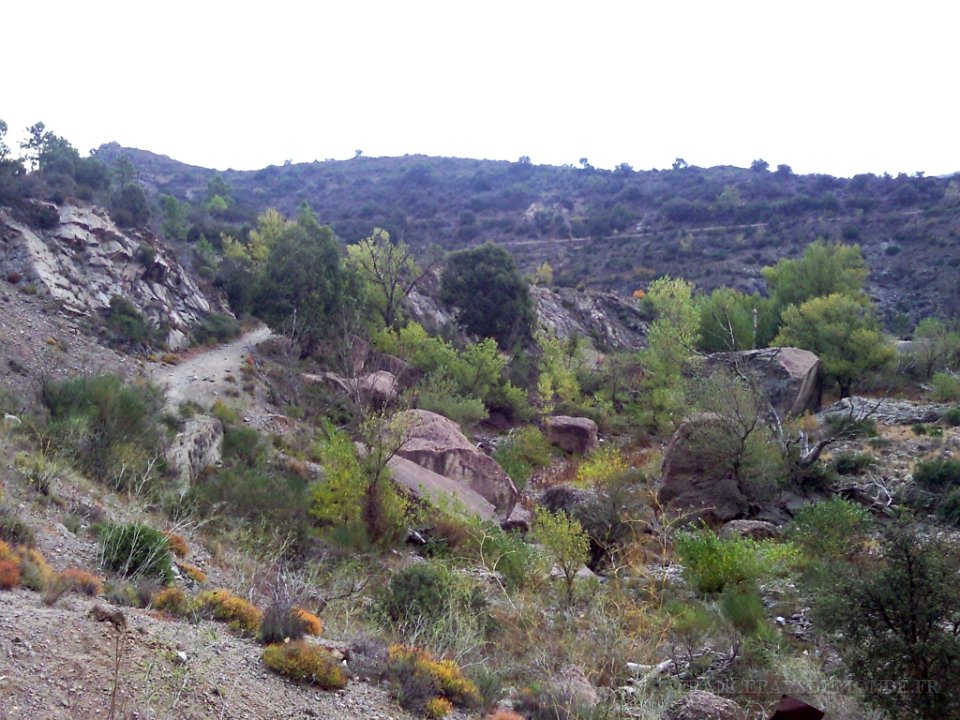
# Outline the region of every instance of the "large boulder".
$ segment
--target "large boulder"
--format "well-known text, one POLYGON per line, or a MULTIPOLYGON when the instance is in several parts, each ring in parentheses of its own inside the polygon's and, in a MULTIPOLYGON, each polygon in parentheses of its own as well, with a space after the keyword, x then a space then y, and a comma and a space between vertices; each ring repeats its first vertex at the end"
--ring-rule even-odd
POLYGON ((433 412, 417 409, 399 413, 398 423, 404 430, 405 440, 397 454, 442 476, 465 484, 493 505, 499 518, 507 518, 513 509, 519 493, 513 482, 497 462, 475 447, 463 434, 455 422, 433 412))
POLYGON ((398 391, 398 380, 390 371, 380 370, 355 378, 348 378, 333 372, 325 371, 316 374, 306 373, 302 374, 303 382, 324 384, 332 389, 346 394, 351 400, 379 409, 383 408, 393 403, 396 399, 398 391))
POLYGON ((664 453, 662 467, 662 484, 659 495, 660 502, 674 509, 689 513, 712 524, 719 524, 743 516, 749 508, 748 500, 741 491, 731 471, 728 452, 735 440, 731 430, 717 414, 703 413, 684 420, 673 435, 664 453))
POLYGON ((782 534, 781 529, 769 521, 757 520, 736 519, 728 522, 719 530, 719 536, 726 539, 742 537, 759 540, 780 538, 782 534))
POLYGON ((782 347, 736 352, 714 353, 705 358, 706 368, 723 366, 751 374, 761 391, 781 418, 800 415, 808 411, 815 412, 819 407, 822 395, 822 385, 819 359, 813 352, 791 347, 782 347))
POLYGON ((403 457, 395 456, 388 461, 387 465, 391 472, 391 477, 415 496, 436 505, 470 516, 476 516, 483 520, 492 520, 497 516, 493 505, 467 485, 438 474, 403 457))
POLYGON ((597 424, 588 418, 558 415, 545 418, 544 423, 546 439, 553 445, 560 448, 569 453, 586 454, 599 446, 597 424))
POLYGON ((822 422, 831 418, 862 418, 868 416, 877 422, 887 425, 911 425, 919 423, 935 423, 953 406, 949 404, 923 403, 896 399, 878 399, 853 396, 839 401, 823 409, 817 416, 822 422))
POLYGON ((740 707, 734 702, 706 691, 694 690, 670 706, 664 714, 661 720, 743 720, 745 716, 740 707))

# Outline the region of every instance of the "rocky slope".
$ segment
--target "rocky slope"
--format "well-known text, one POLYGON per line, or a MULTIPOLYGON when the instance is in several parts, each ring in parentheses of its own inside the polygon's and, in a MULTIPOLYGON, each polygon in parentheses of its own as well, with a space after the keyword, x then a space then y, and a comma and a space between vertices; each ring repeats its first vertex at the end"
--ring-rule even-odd
POLYGON ((168 249, 148 232, 121 231, 102 208, 67 203, 62 207, 46 206, 46 211, 57 213, 51 227, 43 228, 15 217, 9 210, 0 208, 0 274, 10 282, 28 285, 57 302, 65 313, 80 317, 102 314, 109 309, 112 298, 119 297, 132 303, 154 327, 162 329, 166 346, 173 351, 188 346, 190 328, 210 314, 230 312, 222 299, 205 295, 168 249))

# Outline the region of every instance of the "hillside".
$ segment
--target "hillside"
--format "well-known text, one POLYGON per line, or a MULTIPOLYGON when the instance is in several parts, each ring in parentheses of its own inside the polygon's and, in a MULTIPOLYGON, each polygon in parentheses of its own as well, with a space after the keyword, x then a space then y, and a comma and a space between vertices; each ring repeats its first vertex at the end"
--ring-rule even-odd
MULTIPOLYGON (((848 179, 822 175, 796 175, 785 165, 772 172, 759 160, 750 170, 732 167, 699 168, 680 163, 672 170, 635 171, 623 165, 614 171, 493 161, 415 156, 371 158, 361 156, 350 160, 271 166, 258 171, 221 173, 232 194, 233 205, 222 215, 225 222, 244 224, 271 206, 291 216, 300 203, 308 202, 323 222, 330 224, 344 242, 354 242, 379 225, 419 249, 435 243, 449 250, 492 240, 508 248, 528 272, 547 259, 553 267, 555 282, 629 293, 661 275, 684 276, 705 291, 724 284, 745 291, 763 290, 759 269, 785 256, 793 256, 817 237, 859 243, 872 274, 868 286, 891 330, 905 333, 921 316, 954 316, 960 309, 960 292, 953 279, 960 262, 960 191, 954 178, 859 175, 848 179)), ((182 200, 202 200, 215 171, 191 166, 148 152, 109 144, 98 149, 97 157, 110 163, 125 153, 133 163, 149 193, 169 193, 182 200)))

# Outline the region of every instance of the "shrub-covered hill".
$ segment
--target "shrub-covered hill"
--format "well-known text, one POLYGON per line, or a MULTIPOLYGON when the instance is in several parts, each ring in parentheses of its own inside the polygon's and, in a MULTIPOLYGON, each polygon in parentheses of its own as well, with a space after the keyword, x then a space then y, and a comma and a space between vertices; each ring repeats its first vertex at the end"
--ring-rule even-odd
MULTIPOLYGON (((684 276, 706 291, 723 284, 752 292, 763 287, 759 269, 798 252, 816 237, 860 243, 872 274, 869 287, 894 331, 927 314, 954 315, 960 308, 960 297, 954 278, 960 262, 960 184, 956 178, 860 175, 850 178, 795 174, 785 164, 772 171, 760 160, 750 168, 688 166, 678 160, 673 170, 636 171, 625 165, 611 171, 587 167, 533 165, 527 159, 517 162, 425 157, 367 158, 272 166, 256 171, 216 171, 187 165, 163 156, 110 144, 100 147, 96 157, 110 163, 127 154, 148 190, 196 202, 209 201, 212 187, 229 194, 227 206, 219 208, 218 221, 243 225, 268 206, 291 215, 304 200, 346 242, 355 242, 379 225, 415 247, 436 243, 451 250, 491 240, 508 247, 527 271, 547 259, 553 267, 555 282, 630 292, 663 274, 684 276)), ((195 226, 194 239, 205 228, 195 226)))

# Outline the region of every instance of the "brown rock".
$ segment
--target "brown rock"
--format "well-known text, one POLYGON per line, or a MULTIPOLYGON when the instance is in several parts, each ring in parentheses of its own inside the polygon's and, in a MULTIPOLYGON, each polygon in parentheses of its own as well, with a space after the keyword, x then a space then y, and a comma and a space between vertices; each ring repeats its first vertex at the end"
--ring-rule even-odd
POLYGON ((588 418, 565 416, 551 416, 544 420, 547 440, 553 445, 571 453, 585 454, 598 447, 597 423, 588 418))
POLYGON ((483 520, 491 520, 496 516, 495 509, 488 501, 465 484, 443 476, 402 457, 394 456, 387 464, 393 479, 408 490, 414 495, 431 503, 454 511, 461 510, 465 515, 478 516, 483 520))
POLYGON ((719 532, 720 538, 747 537, 755 540, 772 539, 779 538, 782 534, 780 528, 770 522, 759 520, 754 520, 736 519, 728 522, 723 526, 719 532))
POLYGON ((664 453, 662 468, 662 485, 659 495, 660 502, 675 509, 691 513, 713 524, 719 524, 742 516, 748 510, 748 502, 730 471, 725 449, 733 441, 729 430, 717 414, 704 413, 684 420, 671 439, 664 453))
POLYGON ((509 517, 518 496, 517 487, 497 462, 479 450, 465 437, 456 423, 438 414, 424 410, 409 410, 400 414, 398 421, 406 430, 407 439, 399 451, 398 455, 442 476, 465 484, 493 505, 498 516, 502 518, 509 517))
POLYGON ((516 531, 525 533, 529 531, 533 523, 533 513, 522 505, 517 503, 507 519, 501 523, 502 529, 506 531, 516 531))
POLYGON ((822 388, 819 358, 813 352, 791 347, 782 347, 736 352, 717 353, 709 355, 705 360, 708 367, 712 365, 722 365, 736 368, 742 372, 748 372, 756 379, 758 386, 781 418, 800 415, 807 411, 815 412, 819 408, 822 395, 822 388))
POLYGON ((663 716, 662 720, 743 720, 745 716, 740 707, 733 702, 706 691, 694 690, 669 707, 663 716))

